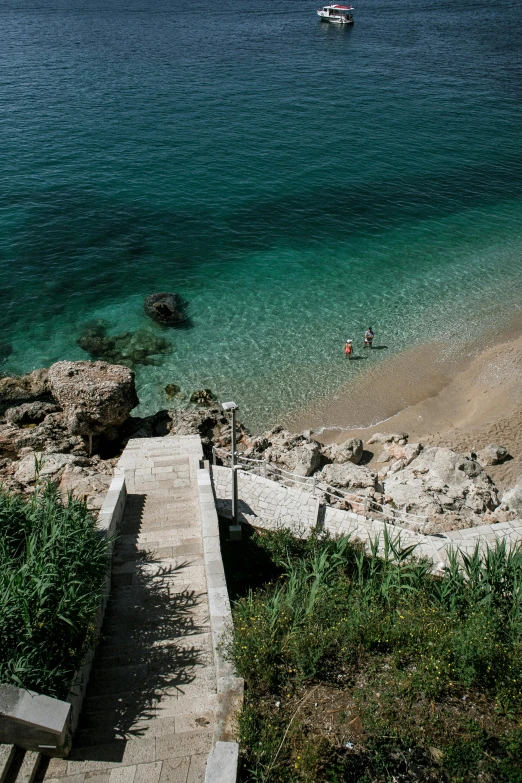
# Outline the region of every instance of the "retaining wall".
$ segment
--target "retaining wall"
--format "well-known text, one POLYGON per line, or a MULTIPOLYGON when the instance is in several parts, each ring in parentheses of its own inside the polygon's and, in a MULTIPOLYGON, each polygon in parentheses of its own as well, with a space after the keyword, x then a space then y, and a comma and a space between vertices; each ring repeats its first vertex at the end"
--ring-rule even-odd
MULTIPOLYGON (((307 491, 288 488, 281 484, 253 473, 237 470, 238 480, 238 502, 239 520, 255 526, 271 529, 283 526, 299 530, 306 534, 317 524, 319 511, 319 500, 307 491)), ((212 477, 218 513, 226 518, 231 516, 232 479, 230 467, 212 466, 212 477)))
MULTIPOLYGON (((113 476, 110 486, 98 515, 98 532, 104 539, 114 539, 123 518, 127 496, 127 492, 124 475, 113 476)), ((87 654, 85 662, 77 674, 72 685, 66 700, 72 706, 70 719, 71 735, 76 730, 91 670, 96 647, 92 647, 87 654)), ((112 557, 113 544, 111 540, 109 551, 109 563, 106 575, 103 594, 99 609, 94 624, 95 628, 94 632, 96 640, 101 630, 111 587, 112 557)))
MULTIPOLYGON (((264 529, 289 528, 299 535, 306 535, 317 522, 333 535, 350 535, 368 545, 371 540, 379 540, 379 554, 384 552, 384 532, 386 528, 392 536, 400 535, 401 547, 415 546, 415 556, 428 558, 433 564, 433 571, 441 570, 448 561, 450 549, 465 554, 472 554, 477 544, 484 550, 498 541, 504 540, 510 545, 522 542, 522 519, 454 531, 438 535, 425 535, 386 521, 327 506, 319 508, 319 501, 311 493, 287 488, 281 484, 238 469, 238 489, 240 520, 264 529)), ((231 502, 231 469, 214 465, 212 469, 214 491, 219 512, 225 516, 230 516, 231 502)))

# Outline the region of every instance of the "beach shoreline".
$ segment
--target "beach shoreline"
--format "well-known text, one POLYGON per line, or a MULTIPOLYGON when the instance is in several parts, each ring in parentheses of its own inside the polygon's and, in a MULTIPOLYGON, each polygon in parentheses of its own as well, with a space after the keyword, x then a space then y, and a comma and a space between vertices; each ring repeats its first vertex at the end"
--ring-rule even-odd
MULTIPOLYGON (((343 387, 333 398, 317 401, 315 405, 291 415, 284 421, 285 427, 296 432, 311 430, 314 437, 324 443, 341 443, 350 438, 360 438, 366 442, 377 432, 407 432, 410 440, 438 446, 447 446, 463 453, 482 449, 491 442, 507 446, 512 458, 502 466, 495 466, 490 469, 492 477, 502 486, 512 485, 522 470, 522 310, 503 327, 476 341, 450 351, 443 344, 433 343, 416 346, 384 361, 343 387)), ((375 464, 380 451, 373 448, 369 464, 375 464)))

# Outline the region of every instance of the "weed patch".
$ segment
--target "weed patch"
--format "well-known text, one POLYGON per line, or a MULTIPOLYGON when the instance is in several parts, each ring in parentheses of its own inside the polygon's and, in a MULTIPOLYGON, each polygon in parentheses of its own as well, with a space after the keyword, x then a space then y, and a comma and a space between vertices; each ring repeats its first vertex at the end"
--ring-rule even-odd
MULTIPOLYGON (((243 769, 241 780, 280 783, 304 781, 497 781, 522 782, 522 552, 499 545, 481 561, 477 550, 460 569, 454 557, 442 580, 431 577, 428 563, 415 558, 412 549, 401 550, 400 541, 387 537, 384 557, 377 557, 377 546, 368 554, 355 542, 315 535, 306 541, 297 541, 286 532, 250 535, 243 546, 240 580, 235 581, 234 630, 227 649, 246 685, 245 704, 240 720, 243 769), (256 570, 253 586, 246 577, 249 547, 266 566, 256 570)), ((227 578, 234 583, 233 543, 226 556, 227 578)))

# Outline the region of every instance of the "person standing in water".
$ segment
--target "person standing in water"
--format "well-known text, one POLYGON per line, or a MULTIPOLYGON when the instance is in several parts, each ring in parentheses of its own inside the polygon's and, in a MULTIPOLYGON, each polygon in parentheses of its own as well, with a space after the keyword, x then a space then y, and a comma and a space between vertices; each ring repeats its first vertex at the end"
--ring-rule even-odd
POLYGON ((364 338, 364 348, 369 347, 371 350, 374 337, 374 333, 371 327, 368 327, 368 328, 365 333, 364 338))
POLYGON ((353 345, 352 340, 347 339, 345 343, 344 350, 346 358, 351 359, 353 354, 353 345))

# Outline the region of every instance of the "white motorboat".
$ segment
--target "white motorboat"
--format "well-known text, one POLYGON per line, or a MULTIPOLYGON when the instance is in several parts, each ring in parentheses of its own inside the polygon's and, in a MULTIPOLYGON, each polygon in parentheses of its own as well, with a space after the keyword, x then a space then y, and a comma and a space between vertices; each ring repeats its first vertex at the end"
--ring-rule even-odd
POLYGON ((355 9, 351 6, 335 5, 328 5, 316 11, 318 15, 321 19, 321 21, 329 22, 342 25, 349 24, 347 25, 354 24, 354 21, 352 11, 355 9))

